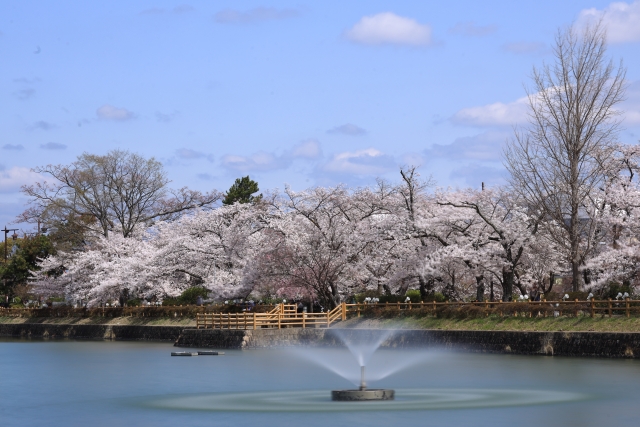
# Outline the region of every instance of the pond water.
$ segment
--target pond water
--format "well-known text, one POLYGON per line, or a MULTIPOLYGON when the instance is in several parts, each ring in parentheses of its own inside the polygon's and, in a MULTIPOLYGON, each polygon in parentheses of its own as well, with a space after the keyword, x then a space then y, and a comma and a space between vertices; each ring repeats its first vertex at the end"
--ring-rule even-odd
POLYGON ((369 386, 396 389, 396 402, 364 403, 330 402, 330 389, 353 388, 360 371, 355 359, 347 349, 288 349, 239 351, 227 350, 225 356, 171 357, 172 345, 157 343, 81 341, 35 341, 1 340, 0 345, 0 426, 125 426, 228 426, 232 425, 279 426, 355 426, 427 425, 440 426, 636 426, 640 415, 640 361, 489 355, 428 351, 378 350, 367 364, 369 386))

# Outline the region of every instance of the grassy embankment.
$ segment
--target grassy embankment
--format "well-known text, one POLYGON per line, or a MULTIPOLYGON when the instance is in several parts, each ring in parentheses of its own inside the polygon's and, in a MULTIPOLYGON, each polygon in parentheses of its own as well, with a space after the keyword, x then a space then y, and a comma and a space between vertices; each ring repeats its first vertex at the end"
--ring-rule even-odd
POLYGON ((0 317, 0 322, 5 324, 12 323, 14 324, 27 323, 58 324, 89 325, 94 324, 117 325, 164 326, 179 326, 188 327, 195 326, 196 322, 195 318, 183 317, 175 319, 162 317, 150 317, 144 318, 127 316, 125 317, 56 317, 39 317, 35 318, 21 317, 0 317))
MULTIPOLYGON (((457 330, 498 330, 521 331, 583 331, 606 332, 640 332, 640 317, 615 317, 611 318, 598 316, 594 318, 586 317, 549 317, 545 318, 507 317, 492 316, 480 318, 458 319, 444 318, 403 316, 398 318, 378 317, 371 317, 351 318, 345 322, 337 322, 334 327, 371 328, 428 329, 457 330)), ((35 323, 58 324, 98 324, 121 325, 176 326, 191 327, 195 326, 195 319, 186 317, 175 319, 159 317, 146 318, 130 317, 118 317, 114 318, 94 317, 76 318, 68 317, 40 318, 0 317, 0 323, 35 323)))
POLYGON ((571 331, 612 332, 640 332, 640 317, 633 317, 629 318, 623 317, 597 317, 593 318, 580 316, 576 317, 549 317, 545 318, 509 317, 490 316, 479 318, 459 319, 427 317, 377 318, 355 318, 347 320, 343 326, 359 328, 387 328, 420 329, 465 330, 493 330, 516 331, 571 331))

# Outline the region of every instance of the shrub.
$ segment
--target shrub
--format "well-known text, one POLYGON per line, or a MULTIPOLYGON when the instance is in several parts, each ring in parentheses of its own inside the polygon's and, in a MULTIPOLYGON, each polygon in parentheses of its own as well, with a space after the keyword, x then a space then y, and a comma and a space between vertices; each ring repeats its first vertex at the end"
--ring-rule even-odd
POLYGON ((434 302, 432 301, 439 302, 445 302, 445 297, 442 293, 436 292, 436 293, 429 295, 426 298, 425 296, 424 302, 434 302))
POLYGON ((179 298, 165 298, 162 302, 162 306, 174 306, 181 305, 181 303, 179 300, 179 298))
POLYGON ((421 300, 421 295, 419 290, 409 290, 406 292, 406 296, 409 297, 412 303, 419 303, 421 300))
POLYGON ((186 290, 182 293, 178 299, 181 303, 185 305, 190 304, 196 304, 197 298, 200 297, 206 299, 209 291, 203 287, 194 286, 186 290))
POLYGON ((602 299, 606 300, 610 298, 615 299, 619 292, 623 294, 627 292, 630 296, 632 293, 632 291, 628 285, 621 284, 617 283, 611 283, 605 288, 601 291, 602 299))

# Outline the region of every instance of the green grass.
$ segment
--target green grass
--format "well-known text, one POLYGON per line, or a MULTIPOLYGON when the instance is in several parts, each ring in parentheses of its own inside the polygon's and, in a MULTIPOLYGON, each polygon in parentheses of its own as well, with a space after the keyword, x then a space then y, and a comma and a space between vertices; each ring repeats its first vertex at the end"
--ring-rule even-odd
POLYGON ((27 323, 58 324, 98 324, 119 325, 164 326, 181 326, 188 327, 196 325, 195 318, 182 317, 173 319, 171 318, 148 318, 126 317, 107 318, 99 317, 76 318, 74 317, 29 318, 11 317, 0 317, 0 323, 10 323, 14 324, 27 323))
MULTIPOLYGON (((349 318, 346 322, 338 322, 331 326, 339 327, 370 328, 434 329, 451 330, 497 330, 520 331, 584 331, 607 332, 640 332, 640 317, 609 317, 557 317, 538 318, 516 317, 501 317, 492 315, 488 317, 461 319, 401 316, 396 318, 374 317, 349 318)), ((130 317, 108 318, 97 317, 87 318, 30 318, 0 317, 0 323, 36 323, 59 324, 99 324, 122 325, 174 326, 195 327, 195 319, 189 318, 142 318, 130 317)))

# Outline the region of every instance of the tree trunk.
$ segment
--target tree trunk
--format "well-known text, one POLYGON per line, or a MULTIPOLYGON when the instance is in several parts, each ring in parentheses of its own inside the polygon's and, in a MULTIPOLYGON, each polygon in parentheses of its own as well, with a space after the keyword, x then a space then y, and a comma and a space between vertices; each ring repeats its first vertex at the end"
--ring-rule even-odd
POLYGON ((514 271, 504 268, 503 269, 503 281, 502 285, 503 291, 502 301, 507 302, 512 301, 513 297, 514 271))
POLYGON ((581 277, 579 269, 579 262, 577 262, 574 257, 572 261, 572 291, 577 293, 580 289, 580 281, 581 277))
POLYGON ((484 293, 485 289, 484 278, 483 276, 476 276, 477 291, 476 300, 480 302, 484 301, 484 293))
POLYGON ((433 291, 435 283, 434 279, 430 279, 427 281, 423 279, 425 278, 419 277, 420 290, 421 300, 424 301, 430 296, 434 295, 434 291, 433 291))

